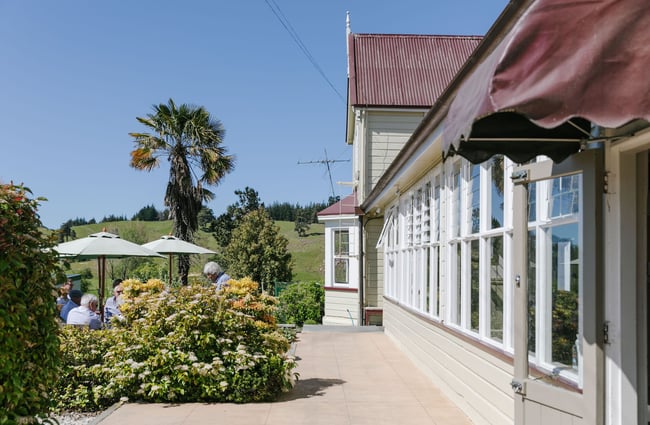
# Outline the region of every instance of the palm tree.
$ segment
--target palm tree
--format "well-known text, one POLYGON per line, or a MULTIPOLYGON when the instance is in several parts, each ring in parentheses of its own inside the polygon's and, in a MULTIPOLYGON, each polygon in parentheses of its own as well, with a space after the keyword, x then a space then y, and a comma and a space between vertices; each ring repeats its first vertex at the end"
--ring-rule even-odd
MULTIPOLYGON (((204 201, 212 200, 215 195, 204 186, 217 185, 224 176, 234 169, 234 157, 227 154, 226 148, 222 146, 225 130, 219 120, 213 118, 204 107, 198 107, 184 104, 177 106, 171 98, 167 104, 153 105, 154 113, 148 114, 145 118, 137 117, 138 121, 151 129, 152 133, 129 133, 134 139, 136 147, 131 153, 131 166, 137 169, 149 171, 160 166, 160 158, 167 158, 170 165, 169 180, 166 191, 164 203, 169 209, 173 225, 174 236, 191 243, 198 228, 198 216, 204 201)), ((182 283, 186 285, 189 268, 189 257, 180 254, 178 268, 182 283)))

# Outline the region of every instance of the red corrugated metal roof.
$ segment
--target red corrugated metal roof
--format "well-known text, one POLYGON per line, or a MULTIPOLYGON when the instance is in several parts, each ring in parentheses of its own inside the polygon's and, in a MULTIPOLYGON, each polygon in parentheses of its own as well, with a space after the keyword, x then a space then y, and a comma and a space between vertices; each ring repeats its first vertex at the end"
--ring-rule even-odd
POLYGON ((347 215, 362 215, 362 213, 358 206, 358 202, 356 196, 356 192, 349 195, 343 199, 333 204, 317 213, 317 216, 347 215))
POLYGON ((349 37, 350 48, 349 63, 350 68, 349 89, 350 103, 355 106, 430 107, 449 84, 457 72, 469 57, 481 40, 481 36, 402 35, 392 34, 357 34, 351 33, 349 37))

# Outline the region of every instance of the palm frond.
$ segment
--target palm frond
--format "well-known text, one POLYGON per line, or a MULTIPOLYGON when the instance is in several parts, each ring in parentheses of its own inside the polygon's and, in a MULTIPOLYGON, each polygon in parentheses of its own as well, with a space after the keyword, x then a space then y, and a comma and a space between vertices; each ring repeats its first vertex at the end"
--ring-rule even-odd
POLYGON ((131 151, 131 160, 130 165, 134 168, 147 171, 150 171, 160 165, 157 157, 153 155, 153 151, 147 148, 138 148, 131 151))

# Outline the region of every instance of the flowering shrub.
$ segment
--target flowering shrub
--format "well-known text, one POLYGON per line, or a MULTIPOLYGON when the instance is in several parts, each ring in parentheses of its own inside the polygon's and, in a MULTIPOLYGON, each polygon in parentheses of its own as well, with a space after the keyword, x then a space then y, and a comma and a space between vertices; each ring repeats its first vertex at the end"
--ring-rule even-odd
POLYGON ((99 410, 125 397, 132 401, 163 402, 236 402, 269 401, 293 385, 295 361, 287 354, 289 343, 276 328, 273 319, 275 301, 258 294, 254 281, 231 281, 228 289, 218 292, 212 287, 193 285, 164 290, 160 281, 149 281, 144 284, 134 280, 123 281, 125 301, 121 308, 125 320, 115 322, 112 330, 92 331, 65 328, 62 333, 62 348, 64 353, 65 375, 59 382, 57 398, 62 409, 99 410))
POLYGON ((256 324, 261 328, 271 330, 276 329, 276 323, 275 314, 278 302, 276 298, 264 293, 259 293, 258 284, 249 278, 243 278, 239 280, 231 279, 221 292, 226 299, 230 308, 248 315, 256 320, 256 324))
POLYGON ((140 280, 134 279, 127 279, 122 282, 123 293, 126 298, 135 298, 141 294, 145 293, 149 293, 154 294, 163 292, 165 289, 165 284, 162 280, 158 279, 149 279, 146 283, 142 283, 140 280))
POLYGON ((56 253, 48 249, 56 244, 56 235, 49 236, 40 231, 42 226, 37 210, 40 199, 32 199, 29 189, 11 184, 0 184, 0 292, 2 299, 0 306, 0 424, 35 421, 34 416, 47 413, 50 407, 50 390, 58 375, 59 357, 59 341, 57 337, 57 330, 54 282, 66 279, 58 264, 56 253))

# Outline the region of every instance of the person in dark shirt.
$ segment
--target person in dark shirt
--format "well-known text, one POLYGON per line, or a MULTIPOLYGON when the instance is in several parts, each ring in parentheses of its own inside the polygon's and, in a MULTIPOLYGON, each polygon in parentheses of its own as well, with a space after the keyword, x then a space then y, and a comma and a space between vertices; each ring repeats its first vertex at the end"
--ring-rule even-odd
POLYGON ((69 299, 67 303, 63 305, 60 312, 60 316, 64 323, 67 322, 67 318, 68 314, 72 309, 80 306, 83 294, 80 290, 76 289, 72 289, 68 295, 70 299, 69 299))

